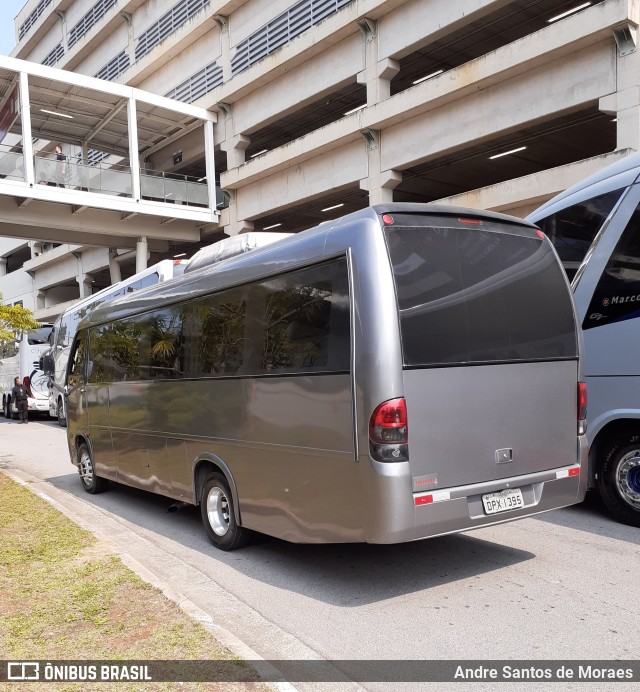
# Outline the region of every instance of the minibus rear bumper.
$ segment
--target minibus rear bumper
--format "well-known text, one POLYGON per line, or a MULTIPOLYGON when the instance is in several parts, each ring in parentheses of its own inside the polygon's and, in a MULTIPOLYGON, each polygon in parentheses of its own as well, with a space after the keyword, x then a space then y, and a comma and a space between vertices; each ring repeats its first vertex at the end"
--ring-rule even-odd
POLYGON ((488 482, 439 490, 433 490, 412 494, 410 501, 414 507, 398 514, 385 527, 374 519, 367 532, 367 543, 396 543, 434 537, 504 523, 581 502, 585 497, 588 481, 587 465, 583 463, 546 471, 488 482), (505 492, 524 504, 516 509, 501 509, 493 513, 488 513, 483 498, 489 503, 496 492, 504 496, 505 492))

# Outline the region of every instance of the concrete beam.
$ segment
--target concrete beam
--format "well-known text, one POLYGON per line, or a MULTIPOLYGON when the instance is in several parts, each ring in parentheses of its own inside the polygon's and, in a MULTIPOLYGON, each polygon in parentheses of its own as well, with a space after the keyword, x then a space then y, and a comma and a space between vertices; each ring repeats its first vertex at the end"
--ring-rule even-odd
POLYGON ((479 209, 513 213, 521 208, 528 208, 528 213, 564 190, 592 174, 634 152, 629 148, 605 154, 508 181, 437 200, 439 204, 462 206, 479 209))
MULTIPOLYGON (((142 234, 151 239, 192 242, 200 240, 199 223, 178 219, 169 226, 162 224, 163 217, 136 216, 135 221, 121 222, 120 212, 88 208, 82 215, 74 215, 70 206, 62 204, 49 204, 35 200, 27 207, 19 207, 14 198, 3 196, 0 191, 0 224, 3 229, 0 235, 22 238, 37 238, 53 242, 69 242, 81 245, 116 246, 129 247, 129 244, 113 240, 117 238, 131 238, 142 234)), ((0 180, 0 189, 5 181, 0 180)), ((180 205, 171 205, 177 209, 180 205)))
POLYGON ((360 138, 329 153, 306 161, 292 168, 260 181, 249 188, 243 187, 236 191, 237 219, 251 220, 272 211, 292 205, 303 200, 310 200, 316 197, 320 197, 328 192, 351 186, 358 187, 361 180, 367 176, 367 149, 364 141, 360 138))
MULTIPOLYGON (((376 105, 354 113, 294 141, 247 162, 238 168, 229 170, 221 174, 221 186, 226 189, 237 189, 297 165, 307 159, 320 155, 358 139, 361 129, 384 130, 395 125, 401 125, 410 118, 477 95, 490 86, 499 86, 521 76, 526 80, 530 70, 552 63, 551 73, 562 72, 562 66, 578 50, 610 50, 610 55, 604 58, 604 65, 609 67, 609 84, 595 99, 615 91, 615 60, 611 29, 629 17, 630 9, 627 0, 610 0, 594 7, 579 17, 569 18, 558 24, 553 24, 540 31, 432 79, 414 86, 376 105)), ((561 101, 555 104, 549 101, 549 84, 538 83, 538 87, 547 98, 551 114, 563 108, 561 101)), ((524 104, 532 102, 530 91, 524 98, 524 104)), ((581 74, 578 81, 584 82, 589 75, 581 74)), ((558 78, 553 77, 554 93, 558 78)), ((464 122, 456 115, 455 122, 464 122)), ((515 103, 509 95, 509 104, 515 103)), ((514 86, 513 80, 509 85, 509 89, 514 86)), ((574 88, 570 85, 569 96, 574 88)), ((513 113, 511 106, 507 111, 513 113)))
POLYGON ((532 123, 550 118, 557 113, 566 112, 597 103, 599 98, 616 90, 616 77, 614 48, 609 41, 575 52, 553 65, 546 63, 517 77, 488 87, 453 103, 449 103, 385 129, 381 157, 382 169, 401 169, 443 154, 460 150, 472 142, 488 141, 532 123), (508 102, 511 106, 506 110, 500 105, 508 102))

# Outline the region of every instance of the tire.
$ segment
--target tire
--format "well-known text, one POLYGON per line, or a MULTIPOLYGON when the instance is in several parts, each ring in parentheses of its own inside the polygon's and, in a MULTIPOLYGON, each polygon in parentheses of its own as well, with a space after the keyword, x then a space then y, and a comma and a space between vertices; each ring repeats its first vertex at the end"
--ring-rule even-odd
POLYGON ((64 415, 64 411, 63 400, 59 398, 57 406, 57 419, 59 426, 65 428, 67 425, 66 419, 64 415))
POLYGON ((78 457, 79 459, 78 470, 82 486, 87 493, 92 494, 97 494, 105 491, 108 487, 108 480, 95 475, 93 461, 88 447, 86 443, 82 443, 78 449, 78 457))
POLYGON ((629 433, 610 443, 601 457, 602 461, 598 466, 596 483, 599 494, 610 513, 619 522, 633 526, 640 527, 640 436, 629 433))
POLYGON ((6 400, 3 400, 2 405, 2 410, 1 412, 4 417, 7 418, 6 400))
POLYGON ((213 545, 222 550, 229 551, 245 546, 251 540, 253 532, 238 525, 235 519, 233 499, 229 486, 224 476, 219 473, 213 473, 207 479, 203 487, 200 506, 202 519, 206 533, 213 545))

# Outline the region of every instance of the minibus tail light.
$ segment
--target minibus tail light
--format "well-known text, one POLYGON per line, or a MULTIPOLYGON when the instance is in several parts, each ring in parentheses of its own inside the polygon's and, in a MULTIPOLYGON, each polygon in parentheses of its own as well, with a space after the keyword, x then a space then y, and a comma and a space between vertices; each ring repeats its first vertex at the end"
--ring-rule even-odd
POLYGON ((587 424, 586 420, 587 416, 587 385, 583 382, 578 382, 577 403, 578 435, 585 435, 587 428, 587 424))
POLYGON ((408 460, 408 431, 406 402, 404 398, 397 398, 381 403, 372 413, 369 423, 370 454, 376 461, 392 462, 408 460))

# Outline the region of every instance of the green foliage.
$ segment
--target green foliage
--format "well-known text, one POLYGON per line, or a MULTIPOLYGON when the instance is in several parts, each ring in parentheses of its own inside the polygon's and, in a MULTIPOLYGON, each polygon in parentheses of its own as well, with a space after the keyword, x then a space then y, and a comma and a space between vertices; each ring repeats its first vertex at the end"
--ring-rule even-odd
POLYGON ((39 323, 35 320, 31 311, 21 306, 17 305, 10 306, 2 303, 2 296, 0 293, 0 342, 14 340, 16 334, 24 330, 30 330, 40 327, 39 323))

